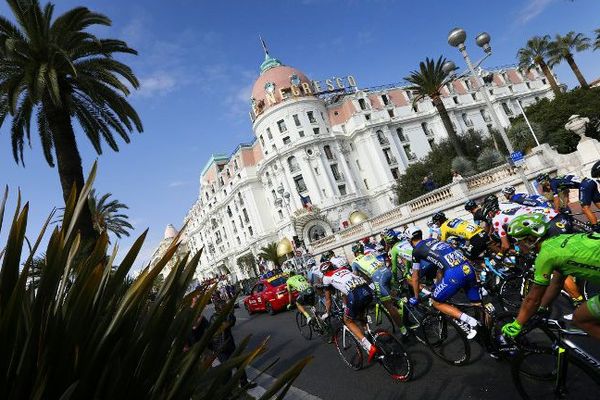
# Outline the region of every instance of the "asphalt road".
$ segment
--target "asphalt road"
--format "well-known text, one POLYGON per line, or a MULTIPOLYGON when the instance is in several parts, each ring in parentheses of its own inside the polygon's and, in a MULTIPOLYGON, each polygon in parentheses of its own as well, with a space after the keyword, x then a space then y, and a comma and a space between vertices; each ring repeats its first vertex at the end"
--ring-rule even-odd
MULTIPOLYGON (((354 371, 345 366, 337 352, 335 345, 325 343, 318 337, 308 341, 303 338, 298 331, 295 322, 295 310, 283 312, 272 316, 265 314, 257 314, 250 316, 242 307, 235 310, 238 320, 233 332, 238 340, 252 334, 251 346, 257 344, 269 336, 268 352, 253 365, 259 369, 278 359, 277 363, 268 373, 275 376, 283 372, 295 362, 306 356, 314 356, 313 360, 305 369, 294 384, 297 388, 325 400, 344 399, 497 399, 514 399, 519 397, 513 386, 508 363, 496 361, 484 352, 478 342, 472 342, 472 350, 471 363, 462 367, 453 367, 446 364, 431 353, 427 347, 411 339, 406 347, 413 363, 414 372, 413 379, 409 382, 397 382, 391 379, 382 367, 376 363, 359 371, 354 371)), ((583 345, 600 358, 600 345, 585 337, 583 345)), ((599 399, 600 388, 590 388, 594 394, 590 394, 590 398, 599 399)), ((589 397, 578 395, 576 400, 582 400, 589 397)))

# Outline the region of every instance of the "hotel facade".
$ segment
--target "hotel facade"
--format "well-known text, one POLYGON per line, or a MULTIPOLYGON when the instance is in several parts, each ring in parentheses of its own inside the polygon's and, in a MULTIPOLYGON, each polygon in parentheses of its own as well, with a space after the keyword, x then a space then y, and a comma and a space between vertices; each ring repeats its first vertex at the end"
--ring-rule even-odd
MULTIPOLYGON (((443 124, 430 98, 413 104, 414 94, 402 84, 360 89, 356 77, 350 76, 313 81, 298 69, 285 65, 267 52, 253 87, 250 108, 254 141, 240 144, 231 154, 214 154, 201 172, 199 196, 185 217, 184 248, 193 252, 204 249, 196 272, 199 280, 225 275, 234 281, 254 277, 258 270, 244 261, 249 254, 256 258, 262 247, 273 242, 289 248, 291 242, 299 255, 303 248, 311 251, 311 243, 348 226, 352 215, 374 216, 397 206, 393 185, 410 164, 427 155, 433 145, 447 137, 443 124)), ((553 93, 541 71, 533 69, 526 73, 513 67, 483 72, 493 78, 486 87, 502 126, 507 127, 519 111, 518 101, 525 107, 543 98, 553 98, 553 93)), ((443 100, 457 134, 473 129, 487 134, 495 126, 474 77, 452 80, 441 89, 443 100)), ((165 246, 163 242, 152 259, 157 260, 165 246)), ((164 241, 174 236, 174 230, 170 227, 164 241)))

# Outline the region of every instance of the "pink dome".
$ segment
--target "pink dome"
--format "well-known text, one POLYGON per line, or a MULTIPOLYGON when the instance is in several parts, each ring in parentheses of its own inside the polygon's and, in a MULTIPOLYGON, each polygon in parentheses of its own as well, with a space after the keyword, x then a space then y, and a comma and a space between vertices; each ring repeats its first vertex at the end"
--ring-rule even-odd
POLYGON ((273 95, 278 104, 282 99, 279 90, 290 88, 292 85, 299 86, 303 83, 311 83, 308 77, 303 73, 297 69, 289 66, 280 65, 268 69, 261 74, 254 84, 252 91, 252 99, 261 113, 274 104, 268 100, 265 86, 269 83, 273 83, 274 87, 273 95), (295 83, 291 83, 294 79, 295 83))

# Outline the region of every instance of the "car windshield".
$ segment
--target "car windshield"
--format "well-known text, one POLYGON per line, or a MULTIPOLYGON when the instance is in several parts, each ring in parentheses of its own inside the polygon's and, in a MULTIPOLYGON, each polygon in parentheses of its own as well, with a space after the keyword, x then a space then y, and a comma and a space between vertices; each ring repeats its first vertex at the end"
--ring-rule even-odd
POLYGON ((268 282, 271 284, 271 285, 275 287, 286 283, 287 279, 285 276, 280 276, 282 277, 279 277, 268 282))

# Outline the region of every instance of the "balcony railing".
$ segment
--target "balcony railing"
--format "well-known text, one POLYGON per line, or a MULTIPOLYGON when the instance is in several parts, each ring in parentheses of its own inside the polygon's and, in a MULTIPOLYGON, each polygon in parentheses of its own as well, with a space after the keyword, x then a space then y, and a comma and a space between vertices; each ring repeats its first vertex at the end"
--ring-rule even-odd
POLYGON ((331 153, 327 154, 326 152, 326 156, 327 160, 332 161, 337 160, 337 158, 335 154, 331 153))
POLYGON ((435 136, 435 135, 432 129, 426 129, 425 132, 426 136, 430 137, 435 136))
POLYGON ((392 166, 393 165, 397 165, 397 159, 393 156, 391 155, 386 158, 388 165, 392 166))
POLYGON ((483 115, 483 118, 485 122, 491 122, 492 120, 490 116, 488 115, 483 115))
POLYGON ((417 159, 417 157, 415 153, 411 152, 407 152, 407 157, 409 161, 416 161, 417 159))
POLYGON ((289 166, 290 172, 292 172, 292 173, 300 170, 300 169, 299 165, 295 164, 293 164, 289 166))
POLYGON ((378 140, 381 146, 382 145, 387 145, 389 144, 389 140, 386 137, 382 136, 378 136, 378 140))
POLYGON ((473 122, 469 119, 467 119, 464 121, 466 126, 468 127, 472 127, 473 126, 473 122))
POLYGON ((403 134, 399 134, 398 137, 401 143, 407 143, 409 141, 407 137, 403 134))
POLYGON ((342 181, 344 180, 344 176, 343 173, 337 173, 339 174, 334 174, 334 179, 338 182, 342 181))

